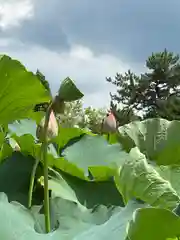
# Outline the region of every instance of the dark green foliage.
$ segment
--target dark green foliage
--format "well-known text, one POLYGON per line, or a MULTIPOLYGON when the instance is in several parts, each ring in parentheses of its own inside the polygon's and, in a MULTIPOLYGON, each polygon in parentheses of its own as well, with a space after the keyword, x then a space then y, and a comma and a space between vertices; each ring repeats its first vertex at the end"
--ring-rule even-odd
POLYGON ((36 72, 36 75, 43 85, 47 91, 51 92, 50 88, 49 83, 45 78, 45 77, 38 69, 36 72))
POLYGON ((146 64, 148 71, 138 76, 130 71, 124 74, 116 74, 115 79, 107 78, 107 81, 117 86, 117 93, 113 95, 111 93, 111 98, 113 102, 122 104, 122 108, 126 111, 132 111, 138 113, 136 114, 142 113, 144 118, 160 117, 165 118, 169 120, 175 119, 179 119, 180 111, 178 106, 180 89, 179 90, 180 82, 180 68, 179 55, 176 55, 171 52, 168 52, 166 49, 162 52, 154 53, 147 59, 146 64))
MULTIPOLYGON (((46 80, 44 75, 38 70, 36 71, 36 75, 47 91, 51 94, 50 85, 49 87, 49 82, 46 80)), ((35 112, 40 111, 46 111, 48 107, 49 104, 46 102, 38 104, 37 104, 34 109, 35 112)))
POLYGON ((97 182, 91 181, 90 182, 79 179, 66 173, 61 171, 61 170, 56 169, 60 174, 63 178, 73 190, 75 193, 77 197, 79 202, 86 205, 86 207, 91 208, 94 206, 98 206, 101 204, 107 206, 124 206, 123 200, 122 197, 119 193, 115 185, 114 179, 110 179, 106 181, 101 181, 97 182))
MULTIPOLYGON (((18 152, 14 152, 13 154, 2 162, 0 166, 0 192, 3 192, 7 194, 10 201, 17 201, 23 204, 23 205, 27 206, 28 194, 30 176, 34 162, 34 160, 32 156, 25 156, 18 152)), ((38 204, 42 203, 43 199, 43 191, 41 195, 39 190, 34 193, 33 195, 33 204, 38 204)))

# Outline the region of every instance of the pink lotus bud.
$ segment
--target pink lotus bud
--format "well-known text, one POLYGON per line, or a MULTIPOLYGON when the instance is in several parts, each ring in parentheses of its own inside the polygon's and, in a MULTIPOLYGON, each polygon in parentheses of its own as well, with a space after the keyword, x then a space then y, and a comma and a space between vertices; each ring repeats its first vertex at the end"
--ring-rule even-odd
MULTIPOLYGON (((55 116, 53 111, 51 111, 48 127, 47 131, 47 135, 48 139, 51 139, 57 136, 58 134, 58 124, 55 116)), ((38 139, 42 139, 43 129, 45 121, 45 116, 41 121, 37 128, 36 133, 36 135, 38 139)))
POLYGON ((109 113, 108 113, 107 117, 103 120, 102 125, 102 132, 105 133, 112 133, 116 132, 116 120, 112 112, 111 112, 109 113))

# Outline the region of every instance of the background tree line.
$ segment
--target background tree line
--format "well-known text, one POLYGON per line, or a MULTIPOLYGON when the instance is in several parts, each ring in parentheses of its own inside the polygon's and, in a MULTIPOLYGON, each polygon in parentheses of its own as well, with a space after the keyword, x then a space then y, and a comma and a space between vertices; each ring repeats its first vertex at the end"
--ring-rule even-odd
MULTIPOLYGON (((137 75, 130 70, 122 74, 117 73, 114 78, 110 77, 106 78, 106 81, 116 86, 116 93, 110 93, 111 97, 110 107, 114 114, 118 122, 118 125, 123 125, 135 120, 144 120, 142 119, 161 117, 170 120, 180 120, 180 59, 179 55, 169 52, 166 49, 162 52, 153 53, 146 61, 147 72, 137 75)), ((91 108, 93 107, 84 108, 81 100, 73 103, 66 103, 64 114, 57 116, 60 124, 65 127, 70 127, 77 126, 89 129, 95 133, 99 133, 100 132, 102 120, 106 116, 107 110, 103 108, 99 109, 91 108)), ((44 75, 37 69, 36 75, 48 91, 50 91, 49 84, 44 75)), ((47 103, 43 103, 35 107, 36 111, 45 107, 46 109, 47 103)))
POLYGON ((127 123, 135 119, 143 119, 161 117, 170 120, 180 120, 180 66, 179 55, 169 52, 166 49, 162 52, 153 53, 146 61, 147 72, 143 73, 139 76, 135 74, 130 70, 129 70, 123 74, 118 74, 113 78, 107 78, 106 80, 116 86, 117 90, 115 94, 111 94, 111 106, 118 120, 120 125, 127 123))

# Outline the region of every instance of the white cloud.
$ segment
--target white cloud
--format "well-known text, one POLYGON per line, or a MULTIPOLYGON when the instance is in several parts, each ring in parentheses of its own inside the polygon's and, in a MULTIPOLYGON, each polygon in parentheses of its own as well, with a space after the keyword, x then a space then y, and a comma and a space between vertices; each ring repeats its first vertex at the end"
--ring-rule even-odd
POLYGON ((109 76, 114 76, 118 72, 123 72, 127 70, 130 66, 126 64, 119 59, 110 55, 100 55, 96 56, 90 49, 83 46, 73 45, 69 52, 65 52, 61 53, 53 52, 41 47, 30 47, 26 46, 26 48, 22 47, 12 49, 5 47, 3 52, 7 53, 12 57, 18 59, 32 71, 36 71, 37 68, 41 70, 45 75, 48 81, 50 82, 53 93, 57 92, 59 85, 61 80, 68 76, 75 80, 77 85, 85 94, 84 100, 85 106, 90 105, 97 107, 109 106, 109 92, 115 89, 110 83, 106 82, 105 78, 109 76))
POLYGON ((29 0, 0 0, 0 28, 4 30, 8 29, 8 28, 16 26, 19 26, 20 24, 23 20, 31 18, 33 15, 33 2, 29 0))

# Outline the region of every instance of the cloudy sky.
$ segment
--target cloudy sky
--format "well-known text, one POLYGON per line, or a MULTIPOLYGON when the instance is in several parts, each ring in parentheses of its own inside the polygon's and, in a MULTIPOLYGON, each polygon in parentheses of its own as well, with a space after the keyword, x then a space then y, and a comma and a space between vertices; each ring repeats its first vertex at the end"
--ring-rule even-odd
POLYGON ((113 87, 105 81, 105 77, 109 76, 113 76, 118 72, 124 72, 130 68, 137 73, 143 71, 146 58, 153 52, 162 50, 166 47, 169 50, 180 54, 180 0, 174 0, 104 0, 0 0, 0 53, 4 53, 20 60, 29 70, 34 71, 38 68, 45 74, 50 83, 54 93, 57 91, 60 81, 68 75, 75 80, 80 89, 85 93, 84 104, 96 107, 108 106, 109 100, 109 91, 113 91, 113 87))

